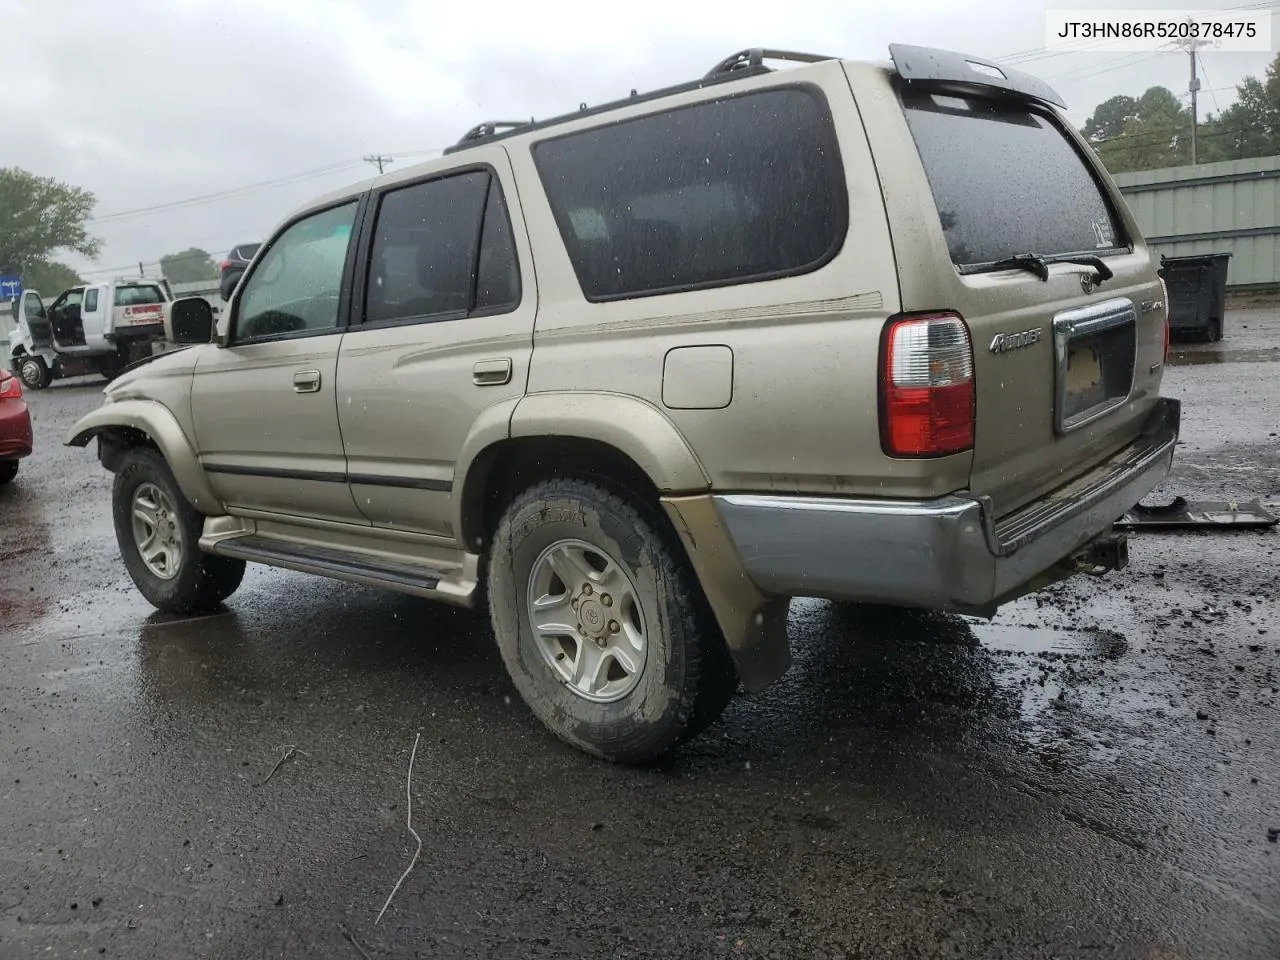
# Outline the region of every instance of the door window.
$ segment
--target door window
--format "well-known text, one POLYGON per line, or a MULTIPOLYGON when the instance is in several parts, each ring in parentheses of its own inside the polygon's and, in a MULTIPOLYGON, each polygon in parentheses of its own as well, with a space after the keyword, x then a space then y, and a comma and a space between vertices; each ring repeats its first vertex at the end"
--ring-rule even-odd
POLYGON ((510 311, 520 302, 520 279, 510 224, 498 179, 482 170, 442 178, 387 192, 381 201, 373 236, 365 304, 365 324, 458 318, 479 312, 489 314, 510 311))
POLYGON ((98 308, 99 292, 97 287, 87 291, 84 299, 83 310, 86 312, 95 312, 98 308))
POLYGON ((234 337, 239 341, 298 335, 337 329, 342 281, 358 200, 296 221, 276 238, 242 287, 237 308, 234 337))

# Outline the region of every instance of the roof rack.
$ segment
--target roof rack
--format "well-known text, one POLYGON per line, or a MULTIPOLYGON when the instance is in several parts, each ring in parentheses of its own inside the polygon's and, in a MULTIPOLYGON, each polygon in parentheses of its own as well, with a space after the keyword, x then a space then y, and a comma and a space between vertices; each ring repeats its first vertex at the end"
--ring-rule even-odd
POLYGON ((542 129, 585 116, 591 116, 623 107, 717 84, 741 79, 772 71, 764 64, 764 60, 779 60, 803 63, 816 63, 836 58, 816 54, 756 48, 738 52, 722 61, 702 78, 645 93, 638 93, 633 89, 628 97, 593 106, 580 104, 578 111, 539 121, 534 120, 514 122, 492 121, 480 124, 470 130, 456 143, 442 151, 446 155, 478 145, 481 141, 504 138, 523 131, 542 129))
POLYGON ((764 67, 763 60, 778 60, 802 63, 815 63, 837 58, 828 56, 808 53, 760 48, 752 48, 735 53, 716 64, 704 77, 712 78, 742 70, 758 70, 764 67))
POLYGON ((496 135, 499 131, 510 132, 531 125, 534 121, 532 117, 529 121, 488 121, 477 125, 466 132, 458 141, 458 145, 467 144, 472 141, 496 135))

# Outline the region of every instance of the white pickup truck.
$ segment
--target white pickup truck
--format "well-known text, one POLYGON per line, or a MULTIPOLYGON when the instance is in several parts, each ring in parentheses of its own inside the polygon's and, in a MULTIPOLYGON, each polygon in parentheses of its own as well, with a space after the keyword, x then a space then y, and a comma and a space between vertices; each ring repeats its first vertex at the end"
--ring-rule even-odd
POLYGON ((29 389, 42 389, 58 378, 99 374, 111 379, 132 362, 166 350, 163 319, 164 304, 173 298, 167 281, 138 279, 75 286, 62 293, 46 311, 39 293, 28 289, 12 305, 15 328, 10 345, 10 367, 29 389))

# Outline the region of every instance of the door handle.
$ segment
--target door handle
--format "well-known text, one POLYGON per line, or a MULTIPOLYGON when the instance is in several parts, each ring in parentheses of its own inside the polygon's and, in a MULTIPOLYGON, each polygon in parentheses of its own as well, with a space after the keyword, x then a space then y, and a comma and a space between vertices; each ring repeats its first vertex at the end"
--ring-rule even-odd
POLYGON ((298 393, 314 393, 320 391, 321 381, 321 372, 316 370, 297 371, 293 377, 293 390, 298 393))
POLYGON ((512 375, 512 362, 510 358, 500 358, 477 361, 473 367, 473 382, 477 385, 502 385, 510 382, 512 375))

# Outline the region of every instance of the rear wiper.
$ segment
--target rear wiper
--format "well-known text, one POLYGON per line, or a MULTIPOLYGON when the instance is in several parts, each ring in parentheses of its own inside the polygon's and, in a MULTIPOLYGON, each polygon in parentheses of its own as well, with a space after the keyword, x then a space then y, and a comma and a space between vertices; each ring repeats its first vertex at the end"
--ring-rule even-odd
POLYGON ((1033 253, 1025 253, 1012 256, 984 264, 981 269, 985 271, 991 271, 1008 268, 1021 268, 1029 270, 1034 273, 1043 281, 1047 281, 1049 277, 1048 262, 1044 257, 1033 253))
POLYGON ((1093 267, 1097 272, 1097 283, 1112 279, 1114 273, 1099 256, 1087 255, 1048 257, 1032 253, 1026 253, 1012 256, 984 264, 981 269, 987 271, 1010 268, 1020 268, 1030 270, 1043 281, 1049 281, 1049 264, 1054 263, 1075 263, 1093 267))

